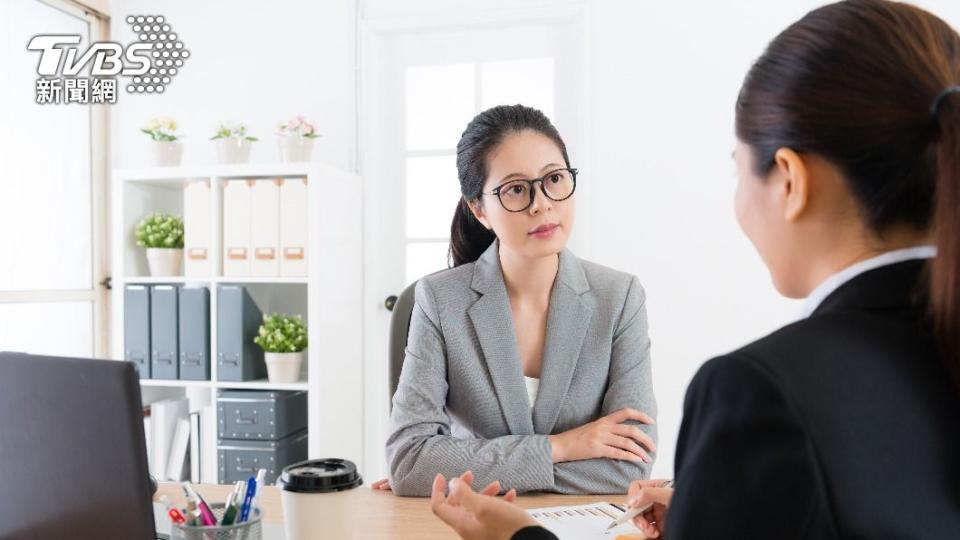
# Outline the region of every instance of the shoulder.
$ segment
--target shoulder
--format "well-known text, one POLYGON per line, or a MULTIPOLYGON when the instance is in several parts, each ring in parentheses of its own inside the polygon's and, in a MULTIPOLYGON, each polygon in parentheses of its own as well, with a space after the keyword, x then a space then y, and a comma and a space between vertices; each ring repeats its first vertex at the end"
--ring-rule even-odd
POLYGON ((472 301, 476 296, 471 287, 475 263, 468 263, 456 267, 439 271, 421 278, 417 281, 415 297, 416 302, 422 306, 427 305, 434 306, 441 305, 460 304, 472 301))
POLYGON ((621 309, 626 312, 635 312, 645 305, 646 293, 638 278, 633 274, 615 269, 593 262, 578 258, 577 261, 582 269, 591 294, 596 298, 598 305, 621 309))

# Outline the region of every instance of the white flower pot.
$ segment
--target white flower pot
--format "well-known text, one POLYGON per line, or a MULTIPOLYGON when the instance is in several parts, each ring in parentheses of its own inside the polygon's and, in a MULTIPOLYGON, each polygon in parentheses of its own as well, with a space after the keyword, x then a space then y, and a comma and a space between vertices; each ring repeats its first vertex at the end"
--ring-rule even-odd
POLYGON ((303 162, 311 160, 312 153, 314 142, 314 138, 303 137, 296 135, 278 135, 278 140, 281 158, 281 162, 303 162))
POLYGON ((181 162, 183 153, 183 144, 177 141, 152 141, 153 162, 155 166, 179 166, 181 162))
POLYGON ((265 359, 268 375, 268 381, 271 383, 291 383, 298 382, 300 378, 301 366, 303 362, 304 352, 285 353, 265 352, 265 359))
POLYGON ((179 276, 183 250, 181 249, 157 248, 147 248, 146 253, 151 276, 158 277, 164 277, 179 276))
POLYGON ((219 162, 223 164, 242 163, 247 163, 249 160, 249 156, 252 142, 244 138, 236 137, 216 139, 216 143, 217 153, 219 162))

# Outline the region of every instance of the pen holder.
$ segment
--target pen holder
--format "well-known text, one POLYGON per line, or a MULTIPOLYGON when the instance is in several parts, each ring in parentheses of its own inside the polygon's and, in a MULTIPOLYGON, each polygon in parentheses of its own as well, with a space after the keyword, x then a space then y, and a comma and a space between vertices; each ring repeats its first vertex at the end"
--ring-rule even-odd
MULTIPOLYGON (((171 533, 171 540, 262 540, 261 520, 262 516, 259 509, 253 509, 248 521, 233 525, 219 526, 188 526, 181 524, 172 524, 171 533)), ((209 505, 218 522, 222 519, 225 509, 224 504, 219 503, 209 505)))

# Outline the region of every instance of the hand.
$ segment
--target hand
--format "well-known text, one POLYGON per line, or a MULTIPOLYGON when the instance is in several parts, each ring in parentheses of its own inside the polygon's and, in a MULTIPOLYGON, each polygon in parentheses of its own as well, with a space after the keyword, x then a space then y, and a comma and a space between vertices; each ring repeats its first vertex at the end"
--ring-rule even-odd
POLYGON ((629 488, 627 508, 633 508, 642 507, 653 503, 653 508, 635 517, 632 523, 648 538, 659 538, 665 528, 668 510, 673 493, 673 488, 657 487, 663 484, 664 480, 642 480, 632 482, 629 488))
POLYGON ((510 490, 501 500, 495 496, 500 490, 500 482, 494 482, 479 493, 474 492, 471 487, 474 475, 469 471, 462 476, 451 480, 449 497, 445 495, 447 481, 440 473, 435 477, 432 490, 431 505, 434 514, 452 528, 465 540, 498 539, 508 540, 519 530, 529 526, 539 525, 527 512, 512 504, 517 495, 515 490, 510 490))
POLYGON ((389 482, 389 479, 382 479, 375 482, 371 485, 371 490, 388 491, 392 491, 392 488, 389 482))
POLYGON ((640 445, 645 446, 649 451, 656 452, 656 446, 652 438, 635 425, 623 424, 630 419, 646 424, 655 424, 654 420, 643 412, 626 408, 574 429, 555 435, 549 436, 552 448, 552 457, 554 463, 597 458, 611 458, 627 461, 652 463, 652 459, 640 445))

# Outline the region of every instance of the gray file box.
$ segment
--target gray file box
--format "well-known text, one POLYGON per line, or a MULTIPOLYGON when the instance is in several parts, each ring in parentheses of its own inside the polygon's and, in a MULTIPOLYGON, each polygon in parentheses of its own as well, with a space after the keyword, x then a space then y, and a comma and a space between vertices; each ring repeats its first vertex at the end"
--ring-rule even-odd
POLYGON ((277 441, 255 441, 222 439, 218 441, 218 459, 219 465, 218 484, 231 484, 237 481, 246 481, 261 468, 266 470, 265 485, 273 485, 284 466, 306 460, 308 452, 307 433, 303 431, 277 441))
POLYGON ((217 358, 218 380, 225 381, 244 381, 262 379, 266 377, 266 368, 263 351, 253 341, 262 322, 262 314, 244 287, 233 285, 222 285, 218 290, 219 297, 217 318, 218 322, 218 354, 217 358))
POLYGON ((124 359, 133 362, 141 378, 147 379, 151 377, 151 358, 150 335, 151 331, 150 312, 150 290, 148 286, 140 285, 127 285, 124 290, 124 359))
POLYGON ((179 348, 178 337, 178 292, 176 286, 168 285, 154 285, 151 291, 151 344, 152 348, 151 367, 152 379, 178 379, 178 352, 179 348))
POLYGON ((303 391, 295 392, 269 391, 220 390, 217 397, 218 415, 218 437, 226 439, 280 440, 307 427, 307 393, 303 391))
POLYGON ((210 380, 210 328, 209 305, 209 290, 205 287, 181 287, 179 291, 179 376, 180 380, 210 380))

